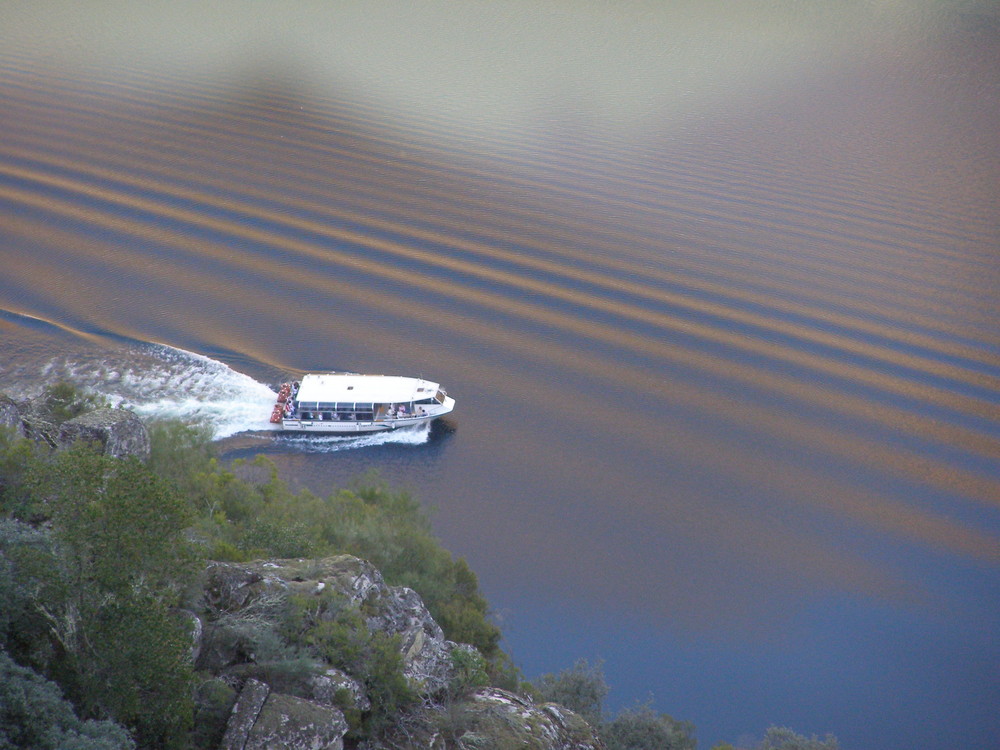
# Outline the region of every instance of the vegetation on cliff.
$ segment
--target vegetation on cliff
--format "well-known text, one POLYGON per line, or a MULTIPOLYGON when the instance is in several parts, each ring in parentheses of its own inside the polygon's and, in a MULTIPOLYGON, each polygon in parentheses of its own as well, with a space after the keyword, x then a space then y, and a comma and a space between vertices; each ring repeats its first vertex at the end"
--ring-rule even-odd
MULTIPOLYGON (((357 679, 335 690, 334 704, 344 710, 350 747, 406 747, 416 737, 427 747, 469 747, 512 728, 509 710, 529 718, 527 725, 554 727, 580 738, 572 747, 595 747, 582 717, 599 732, 607 750, 694 750, 694 726, 641 706, 608 716, 603 705, 608 689, 599 667, 582 661, 562 673, 525 684, 500 647, 500 631, 490 619, 474 573, 439 545, 417 500, 371 475, 326 497, 289 490, 267 458, 225 465, 215 457, 208 433, 187 425, 166 422, 150 425, 150 459, 112 457, 83 442, 57 450, 0 427, 0 747, 81 750, 218 747, 242 682, 261 680, 292 695, 328 667, 357 679), (198 597, 205 598, 205 570, 267 559, 319 560, 345 554, 371 562, 386 586, 412 588, 451 644, 447 682, 422 692, 405 675, 399 635, 370 625, 381 616, 368 600, 351 606, 333 592, 266 597, 249 609, 216 608, 210 637, 192 638, 198 597), (197 644, 209 644, 213 653, 196 658, 197 644), (222 680, 213 660, 230 668, 222 680), (538 706, 510 691, 531 694, 538 706)), ((46 420, 71 419, 100 403, 61 384, 40 400, 46 420)), ((769 750, 836 750, 836 739, 816 740, 772 727, 759 747, 769 750)), ((510 735, 510 743, 523 746, 526 737, 510 735)))
MULTIPOLYGON (((448 639, 477 648, 476 680, 513 688, 517 674, 499 646, 500 631, 488 618, 488 608, 472 571, 438 544, 419 505, 408 493, 394 490, 373 476, 323 498, 307 492, 292 493, 266 459, 226 466, 213 456, 209 435, 191 426, 164 422, 150 428, 152 448, 149 461, 111 458, 82 443, 59 451, 3 430, 0 436, 0 652, 55 683, 83 719, 110 719, 127 728, 141 747, 188 747, 192 741, 195 707, 192 697, 198 679, 191 658, 191 621, 183 612, 198 574, 209 560, 244 561, 262 558, 317 558, 344 552, 373 561, 390 585, 405 585, 417 591, 448 639)), ((355 722, 360 733, 384 730, 393 712, 413 702, 387 637, 367 634, 353 622, 318 623, 291 625, 296 615, 294 598, 281 616, 291 637, 287 651, 289 663, 308 651, 326 650, 329 663, 349 663, 368 678, 367 688, 379 699, 355 722)), ((92 404, 61 386, 42 398, 47 417, 72 418, 92 404)))

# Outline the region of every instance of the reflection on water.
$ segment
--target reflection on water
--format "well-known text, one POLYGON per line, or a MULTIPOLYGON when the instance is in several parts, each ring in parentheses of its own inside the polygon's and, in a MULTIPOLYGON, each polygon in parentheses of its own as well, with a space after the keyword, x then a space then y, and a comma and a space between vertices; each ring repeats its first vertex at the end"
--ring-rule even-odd
MULTIPOLYGON (((652 99, 627 127, 571 102, 604 103, 610 85, 502 113, 526 78, 482 105, 483 128, 470 126, 468 98, 392 112, 390 85, 359 94, 350 83, 290 78, 288 69, 152 67, 141 55, 124 54, 116 70, 96 53, 77 67, 13 39, 0 58, 0 309, 0 388, 26 392, 68 375, 151 413, 205 420, 223 438, 267 420, 270 384, 290 373, 329 368, 428 375, 459 400, 448 435, 395 436, 371 447, 243 433, 223 443, 231 455, 267 451, 294 481, 325 491, 374 465, 436 507, 435 526, 449 547, 468 558, 507 621, 511 649, 530 675, 605 655, 614 698, 624 703, 655 693, 658 708, 696 722, 703 744, 760 731, 772 722, 838 735, 847 747, 943 747, 958 734, 969 748, 1000 729, 991 707, 1000 696, 1000 677, 978 665, 996 662, 1000 549, 1000 338, 997 313, 1000 171, 997 42, 984 16, 954 13, 938 26, 931 6, 915 3, 850 21, 823 9, 792 17, 777 3, 756 32, 745 16, 720 18, 691 6, 677 32, 667 14, 622 16, 604 41, 613 61, 633 49, 641 75, 628 106, 652 99), (674 80, 653 64, 656 35, 681 40, 664 58, 689 67, 674 80), (908 695, 891 706, 869 690, 890 670, 908 695), (964 698, 945 723, 932 708, 943 691, 964 698), (893 645, 933 641, 931 661, 893 645), (740 697, 751 683, 762 697, 749 707, 740 697), (564 645, 540 649, 542 635, 564 645)), ((580 10, 577 31, 595 28, 580 10)))

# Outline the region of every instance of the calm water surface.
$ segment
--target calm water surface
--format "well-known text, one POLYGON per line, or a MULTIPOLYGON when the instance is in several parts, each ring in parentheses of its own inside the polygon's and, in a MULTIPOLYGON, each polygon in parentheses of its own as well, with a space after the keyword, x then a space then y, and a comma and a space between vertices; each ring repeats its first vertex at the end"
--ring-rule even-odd
POLYGON ((1000 731, 1000 261, 1000 18, 989 3, 752 4, 739 10, 702 4, 513 5, 475 11, 298 4, 268 12, 227 2, 197 23, 164 8, 122 21, 108 3, 85 10, 52 1, 35 14, 7 8, 0 40, 0 390, 30 393, 63 376, 77 379, 152 416, 179 415, 211 423, 230 457, 267 452, 294 484, 328 492, 373 466, 431 506, 438 536, 476 570, 507 636, 507 647, 529 677, 567 667, 577 658, 604 659, 614 708, 643 701, 697 726, 700 747, 760 734, 771 724, 838 736, 844 748, 992 748, 1000 731), (458 400, 457 412, 430 432, 353 440, 265 435, 272 382, 316 368, 423 375, 442 382, 458 400))

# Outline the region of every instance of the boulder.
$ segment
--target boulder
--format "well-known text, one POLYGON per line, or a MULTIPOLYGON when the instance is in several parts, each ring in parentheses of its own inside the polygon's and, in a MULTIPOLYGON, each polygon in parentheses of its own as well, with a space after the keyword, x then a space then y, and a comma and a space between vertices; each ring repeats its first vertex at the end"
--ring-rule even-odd
MULTIPOLYGON (((259 608, 287 593, 319 597, 332 594, 344 598, 345 604, 364 612, 367 629, 400 636, 404 675, 413 687, 424 695, 437 693, 448 685, 453 671, 451 653, 458 646, 447 639, 416 592, 409 588, 388 586, 380 573, 371 563, 349 555, 339 555, 317 560, 274 560, 241 564, 217 562, 208 568, 203 600, 210 617, 236 614, 249 608, 259 608)), ((212 651, 212 663, 202 665, 214 669, 222 669, 228 656, 212 651)))
POLYGON ((362 675, 347 674, 327 664, 317 663, 298 674, 281 673, 259 651, 275 636, 287 596, 294 595, 316 602, 307 609, 319 620, 339 618, 347 607, 358 627, 399 636, 405 677, 423 695, 423 707, 402 720, 400 734, 386 743, 368 737, 366 747, 423 747, 431 750, 521 747, 537 750, 605 750, 603 744, 581 715, 552 703, 537 704, 525 697, 497 688, 481 688, 461 698, 447 692, 453 677, 456 651, 474 651, 472 646, 448 642, 417 594, 409 588, 388 586, 373 564, 346 554, 315 560, 282 559, 244 563, 212 563, 206 570, 200 614, 205 621, 205 637, 197 668, 214 673, 222 683, 240 691, 225 729, 222 750, 260 750, 264 748, 308 748, 312 750, 341 749, 348 725, 344 712, 352 716, 372 710, 371 696, 366 695, 362 675))
POLYGON ((251 678, 246 683, 240 693, 232 710, 219 750, 244 750, 250 733, 270 692, 269 686, 251 678))
POLYGON ((366 602, 366 609, 373 612, 365 621, 370 631, 380 630, 393 635, 399 635, 404 664, 403 672, 411 686, 423 693, 433 694, 448 686, 453 670, 451 653, 457 644, 445 639, 442 629, 431 616, 417 593, 406 587, 385 587, 366 602))
POLYGON ((13 402, 20 422, 20 428, 15 428, 17 432, 27 438, 46 445, 52 448, 58 448, 57 440, 59 428, 57 424, 53 422, 39 399, 30 399, 22 402, 13 402))
POLYGON ((304 699, 272 692, 266 684, 251 678, 246 682, 233 708, 219 750, 266 750, 270 748, 282 748, 288 750, 342 750, 344 736, 349 728, 342 712, 335 708, 304 699))
POLYGON ((269 750, 275 748, 286 750, 343 750, 343 738, 348 729, 347 721, 339 709, 289 695, 271 693, 265 701, 255 722, 248 735, 244 750, 269 750))
POLYGON ((64 422, 59 429, 59 443, 66 445, 81 440, 99 443, 105 454, 117 458, 136 456, 142 460, 148 459, 150 452, 150 439, 148 431, 137 415, 130 411, 122 409, 101 408, 84 414, 64 422))
POLYGON ((364 686, 356 679, 337 668, 326 668, 321 674, 314 675, 310 681, 312 699, 321 704, 326 705, 350 708, 359 711, 367 711, 371 709, 371 703, 365 692, 364 686))

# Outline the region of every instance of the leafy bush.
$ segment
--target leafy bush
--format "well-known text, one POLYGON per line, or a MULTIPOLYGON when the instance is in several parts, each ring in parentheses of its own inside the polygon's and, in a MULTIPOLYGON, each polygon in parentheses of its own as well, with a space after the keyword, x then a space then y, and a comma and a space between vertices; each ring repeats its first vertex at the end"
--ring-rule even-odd
POLYGON ((418 696, 410 687, 403 673, 404 664, 398 635, 390 635, 381 631, 369 631, 359 610, 339 595, 328 594, 318 597, 290 597, 284 632, 289 641, 307 650, 325 662, 360 679, 371 704, 371 709, 363 714, 359 726, 351 726, 355 736, 377 736, 388 730, 393 719, 414 704, 418 696))
POLYGON ((0 515, 16 518, 22 520, 32 520, 36 513, 36 498, 29 478, 36 474, 38 465, 43 459, 43 449, 32 441, 17 437, 13 431, 0 428, 0 515))
POLYGON ((788 728, 772 726, 768 728, 761 743, 756 746, 756 750, 839 750, 838 739, 829 733, 822 741, 815 736, 808 737, 799 734, 788 728))
POLYGON ((50 638, 50 623, 36 603, 39 597, 39 583, 53 556, 51 534, 14 519, 0 517, 0 649, 4 649, 20 663, 42 668, 53 661, 53 648, 50 638))
POLYGON ((643 705, 635 708, 623 710, 612 719, 602 723, 599 728, 599 733, 608 750, 695 750, 694 726, 689 722, 678 722, 668 715, 655 712, 649 705, 643 705))
POLYGON ((190 724, 190 638, 185 621, 171 613, 199 564, 195 550, 183 534, 191 518, 188 504, 137 459, 116 460, 82 445, 38 459, 20 485, 31 506, 48 524, 36 530, 7 519, 0 541, 0 577, 8 582, 0 586, 12 606, 2 644, 20 660, 57 681, 85 718, 112 717, 134 730, 142 746, 182 747, 190 724))
POLYGON ((598 727, 601 721, 604 700, 609 691, 600 662, 592 665, 585 659, 580 659, 571 668, 556 674, 543 674, 534 685, 538 695, 541 700, 560 704, 579 714, 593 726, 598 727))
POLYGON ((608 750, 695 750, 694 725, 688 722, 680 722, 665 714, 656 713, 648 704, 623 710, 613 717, 605 717, 603 703, 609 691, 600 662, 593 664, 582 658, 570 668, 559 673, 542 675, 532 686, 537 699, 560 704, 579 714, 597 731, 608 750))
POLYGON ((478 651, 461 648, 454 648, 451 653, 452 670, 453 674, 449 688, 449 692, 455 697, 489 684, 488 664, 478 651))
POLYGON ((82 670, 78 678, 81 690, 78 702, 95 715, 111 715, 134 731, 141 747, 186 748, 193 719, 191 693, 193 678, 190 662, 191 639, 183 620, 149 594, 115 598, 86 619, 92 653, 77 656, 82 670))
POLYGON ((210 679, 199 684, 194 693, 194 729, 192 733, 192 746, 198 750, 217 750, 224 735, 229 716, 237 698, 236 691, 220 679, 210 679))
POLYGON ((489 605, 479 591, 478 579, 463 559, 454 559, 432 534, 430 523, 419 502, 406 490, 395 490, 371 472, 350 486, 323 499, 305 490, 294 494, 281 479, 273 462, 260 455, 252 461, 237 460, 227 468, 213 456, 208 433, 172 422, 151 425, 151 455, 149 466, 154 472, 164 472, 187 496, 195 512, 194 528, 204 541, 213 560, 240 561, 264 557, 318 557, 345 552, 368 560, 380 569, 388 585, 404 585, 416 590, 449 639, 473 645, 488 658, 493 676, 506 677, 513 669, 499 647, 502 632, 488 619, 489 605))
POLYGON ((19 666, 6 654, 0 651, 0 748, 32 750, 131 750, 136 746, 125 729, 110 721, 83 721, 78 718, 69 702, 63 698, 57 685, 29 669, 19 666))
POLYGON ((65 380, 47 387, 38 402, 44 417, 58 424, 98 408, 110 406, 106 398, 98 394, 84 392, 65 380))
POLYGON ((154 474, 136 458, 116 459, 97 453, 86 445, 77 445, 68 450, 57 453, 37 483, 45 498, 44 506, 59 544, 66 572, 74 578, 74 583, 93 583, 104 593, 123 594, 138 590, 154 591, 158 601, 177 600, 181 589, 200 566, 197 550, 185 538, 184 531, 191 522, 190 505, 162 479, 154 474))

